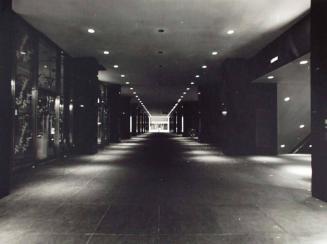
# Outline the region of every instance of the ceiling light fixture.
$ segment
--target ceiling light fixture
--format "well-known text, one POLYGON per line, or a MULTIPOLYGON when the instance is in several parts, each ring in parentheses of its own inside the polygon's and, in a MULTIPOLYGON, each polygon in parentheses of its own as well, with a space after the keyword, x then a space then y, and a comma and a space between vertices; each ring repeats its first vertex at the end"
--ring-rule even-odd
POLYGON ((290 97, 285 97, 284 100, 286 102, 290 101, 290 97))
POLYGON ((104 53, 104 55, 109 55, 110 53, 110 52, 106 50, 102 53, 104 53))
POLYGON ((236 32, 235 31, 231 29, 232 30, 228 30, 227 33, 228 35, 232 35, 236 32))
POLYGON ((309 61, 307 60, 303 60, 299 62, 300 65, 304 65, 309 63, 309 61))
POLYGON ((203 65, 202 68, 202 69, 206 69, 207 67, 207 65, 203 65))
POLYGON ((300 127, 298 128, 302 129, 306 126, 303 124, 302 124, 298 126, 300 127))
POLYGON ((185 89, 188 91, 191 89, 188 87, 185 89))
POLYGON ((88 31, 88 33, 92 34, 96 32, 95 31, 93 28, 89 28, 88 31))
POLYGON ((285 148, 286 146, 287 145, 284 144, 280 145, 281 148, 285 148))
POLYGON ((190 85, 194 85, 195 83, 194 82, 190 82, 190 85))
POLYGON ((200 78, 200 75, 196 75, 195 78, 200 78))
POLYGON ((188 92, 183 92, 184 95, 188 94, 186 93, 188 92))
POLYGON ((114 65, 113 67, 116 69, 120 68, 119 67, 119 65, 114 65))
POLYGON ((270 80, 275 78, 275 77, 271 75, 271 76, 266 77, 269 79, 270 79, 270 80))
POLYGON ((132 87, 130 87, 130 90, 134 90, 134 88, 132 87))
POLYGON ((213 51, 211 54, 214 56, 218 55, 218 51, 213 51))
POLYGON ((125 78, 125 75, 123 74, 120 75, 122 76, 120 77, 125 78))
POLYGON ((128 85, 131 83, 127 81, 126 80, 125 84, 128 85))

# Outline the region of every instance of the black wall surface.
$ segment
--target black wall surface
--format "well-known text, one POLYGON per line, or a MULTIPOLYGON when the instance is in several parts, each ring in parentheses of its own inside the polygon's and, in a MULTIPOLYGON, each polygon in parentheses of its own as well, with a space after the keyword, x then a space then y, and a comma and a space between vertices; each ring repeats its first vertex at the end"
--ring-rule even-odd
POLYGON ((311 53, 311 91, 312 119, 311 126, 313 150, 312 151, 312 195, 327 202, 327 120, 327 44, 327 35, 325 29, 327 25, 327 2, 323 0, 312 0, 312 21, 311 40, 312 44, 311 53))
POLYGON ((97 152, 97 102, 98 80, 97 76, 98 72, 99 66, 96 60, 92 58, 76 58, 72 60, 73 64, 73 70, 74 76, 73 80, 74 100, 74 139, 75 149, 77 153, 88 154, 97 152))
POLYGON ((1 157, 0 162, 0 198, 10 193, 11 167, 13 156, 13 106, 11 80, 13 49, 13 29, 12 25, 13 23, 10 6, 10 1, 0 1, 0 115, 1 113, 0 122, 0 153, 1 157))
POLYGON ((121 90, 121 86, 112 84, 108 86, 108 92, 109 112, 109 141, 112 142, 116 143, 120 141, 120 131, 121 113, 121 109, 120 105, 121 101, 120 98, 121 90))
POLYGON ((131 97, 129 96, 121 96, 121 103, 120 101, 121 107, 121 114, 120 131, 120 135, 121 139, 126 139, 130 138, 131 135, 130 130, 130 115, 131 117, 130 107, 131 97))

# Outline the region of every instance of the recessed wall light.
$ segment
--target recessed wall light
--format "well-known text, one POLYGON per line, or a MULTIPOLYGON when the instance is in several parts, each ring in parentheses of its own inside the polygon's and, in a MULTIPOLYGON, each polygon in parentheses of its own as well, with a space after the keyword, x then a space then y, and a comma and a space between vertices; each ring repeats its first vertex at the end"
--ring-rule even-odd
POLYGON ((120 75, 122 76, 120 77, 125 78, 125 75, 123 74, 120 75))
POLYGON ((290 97, 285 97, 284 100, 286 102, 290 101, 290 97))
POLYGON ((88 31, 88 33, 92 33, 91 34, 95 33, 95 30, 93 28, 89 28, 88 31))
POLYGON ((279 56, 275 56, 277 57, 272 58, 270 61, 271 64, 277 62, 279 60, 279 56))
POLYGON ((120 68, 119 67, 119 65, 114 65, 113 67, 116 69, 120 68))
POLYGON ((106 50, 102 53, 104 53, 104 55, 109 55, 110 53, 110 52, 106 50))
POLYGON ((236 32, 235 31, 231 29, 232 30, 228 30, 227 33, 228 35, 232 35, 236 32))
POLYGON ((207 67, 207 65, 203 65, 202 68, 202 69, 206 69, 207 67))
POLYGON ((266 77, 269 79, 270 79, 270 80, 275 78, 275 77, 271 75, 271 76, 266 77))
POLYGON ((309 61, 307 60, 303 60, 299 62, 301 64, 299 65, 304 65, 309 63, 309 61))
POLYGON ((218 51, 213 51, 211 54, 214 56, 218 55, 218 51))

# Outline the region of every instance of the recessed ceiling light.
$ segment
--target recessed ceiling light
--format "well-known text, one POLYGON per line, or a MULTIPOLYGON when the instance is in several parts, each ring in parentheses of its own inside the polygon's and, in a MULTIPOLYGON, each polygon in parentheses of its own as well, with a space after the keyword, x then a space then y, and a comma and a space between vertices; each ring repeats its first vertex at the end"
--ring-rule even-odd
POLYGON ((284 144, 280 145, 281 148, 285 148, 286 146, 287 145, 284 144))
POLYGON ((196 75, 195 78, 199 78, 200 76, 201 75, 196 75))
POLYGON ((183 94, 180 98, 184 98, 183 94))
POLYGON ((301 129, 305 127, 305 126, 306 125, 302 124, 300 125, 299 126, 300 130, 301 129))
POLYGON ((180 99, 177 101, 180 102, 182 100, 180 99))
POLYGON ((28 54, 24 51, 21 51, 20 53, 21 55, 25 55, 28 54))
POLYGON ((127 81, 126 80, 125 84, 128 85, 131 83, 127 81))
POLYGON ((46 65, 44 65, 44 68, 47 69, 49 67, 46 65))
POLYGON ((188 87, 185 89, 188 91, 191 89, 188 87))
POLYGON ((271 76, 266 77, 269 79, 274 79, 275 77, 271 75, 271 76))
POLYGON ((285 97, 284 100, 286 102, 290 101, 290 97, 285 97))
POLYGON ((303 60, 299 62, 301 64, 299 65, 304 65, 309 63, 309 61, 307 60, 303 60))
POLYGON ((183 92, 184 95, 188 94, 186 93, 188 92, 183 92))
POLYGON ((133 92, 133 94, 136 94, 136 92, 133 92))
POLYGON ((92 33, 91 34, 95 33, 95 30, 93 28, 89 28, 88 31, 88 33, 92 33))
POLYGON ((223 116, 227 116, 228 112, 229 111, 223 110, 222 113, 223 116))
POLYGON ((120 75, 122 76, 120 77, 125 78, 125 75, 123 74, 120 75))
POLYGON ((201 95, 201 92, 199 92, 196 94, 201 95))
POLYGON ((228 35, 232 35, 236 32, 235 31, 231 29, 232 30, 228 30, 227 33, 228 35))
POLYGON ((207 65, 203 65, 202 68, 202 69, 206 69, 207 67, 207 65))
POLYGON ((134 96, 137 98, 138 98, 138 95, 134 96))
POLYGON ((119 67, 119 65, 114 65, 113 67, 116 69, 120 68, 119 67))
POLYGON ((106 50, 103 52, 105 55, 109 55, 110 52, 106 50))
POLYGON ((212 54, 214 56, 218 55, 218 51, 213 51, 212 54))
POLYGON ((132 87, 130 87, 130 90, 134 90, 134 88, 132 87))
POLYGON ((190 85, 194 85, 195 83, 194 82, 190 82, 190 85))

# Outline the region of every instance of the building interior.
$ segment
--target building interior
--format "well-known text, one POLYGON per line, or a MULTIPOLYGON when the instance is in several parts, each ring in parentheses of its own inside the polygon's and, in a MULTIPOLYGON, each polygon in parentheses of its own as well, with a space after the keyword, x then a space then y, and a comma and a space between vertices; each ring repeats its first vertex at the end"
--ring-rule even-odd
POLYGON ((110 243, 147 244, 327 244, 327 37, 325 30, 327 23, 327 2, 323 0, 138 0, 56 0, 0 0, 0 244, 83 244, 110 243))

